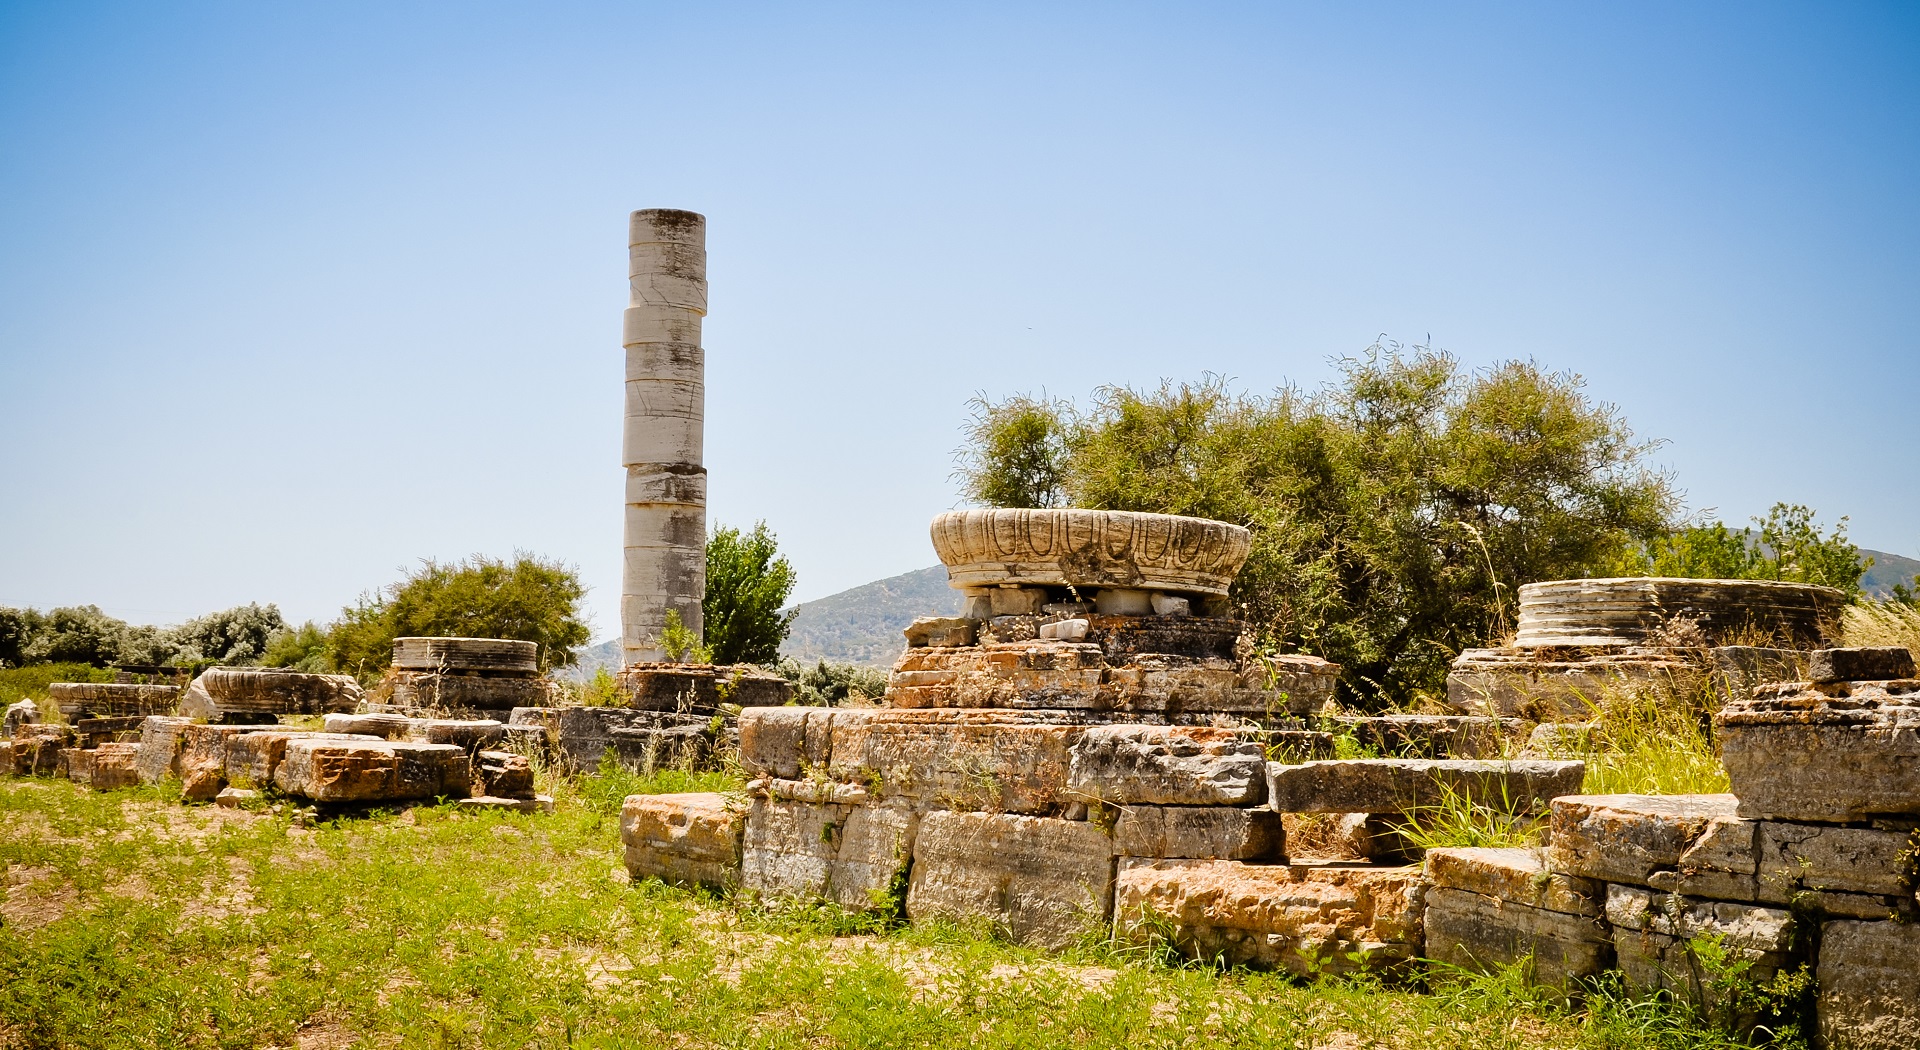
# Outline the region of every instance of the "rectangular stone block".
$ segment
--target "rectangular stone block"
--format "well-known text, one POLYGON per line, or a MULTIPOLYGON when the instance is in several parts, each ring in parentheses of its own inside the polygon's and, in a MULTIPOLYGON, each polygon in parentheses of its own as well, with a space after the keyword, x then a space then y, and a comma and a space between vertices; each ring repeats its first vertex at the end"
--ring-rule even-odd
POLYGON ((1101 829, 1085 822, 1005 814, 934 812, 922 818, 915 841, 906 911, 915 922, 934 917, 962 922, 983 919, 1004 930, 1014 941, 1051 948, 1065 947, 1086 931, 1099 928, 1107 920, 1112 900, 1114 865, 1112 842, 1101 829))
POLYGON ((1424 935, 1428 958, 1473 972, 1482 972, 1528 960, 1530 978, 1539 985, 1570 990, 1578 981, 1597 977, 1612 964, 1614 949, 1609 928, 1599 917, 1533 907, 1515 901, 1437 885, 1427 892, 1424 935))
POLYGON ((408 737, 413 740, 438 744, 451 744, 462 747, 472 752, 499 744, 505 737, 504 724, 496 720, 486 719, 475 720, 455 719, 416 719, 410 721, 408 737))
POLYGON ((655 877, 671 883, 703 885, 722 889, 738 885, 741 867, 741 842, 745 824, 743 808, 721 793, 685 793, 629 796, 622 807, 621 832, 626 867, 633 878, 655 877))
POLYGON ((1122 808, 1115 824, 1113 837, 1116 850, 1123 856, 1151 858, 1189 858, 1284 861, 1284 833, 1281 816, 1269 809, 1188 806, 1184 807, 1134 805, 1122 808))
POLYGON ((171 776, 179 776, 183 729, 191 722, 188 718, 173 716, 149 716, 142 722, 139 755, 137 762, 138 775, 142 784, 157 784, 171 776))
POLYGON ((534 797, 534 777, 531 763, 526 756, 510 752, 482 750, 473 759, 473 772, 477 790, 488 797, 514 799, 529 799, 534 797))
POLYGON ((828 900, 852 911, 898 908, 900 902, 892 899, 896 879, 907 869, 918 816, 905 801, 870 806, 796 801, 762 796, 753 800, 748 811, 742 856, 741 887, 772 896, 828 900))
POLYGON ((1851 917, 1882 918, 1912 891, 1911 856, 1920 842, 1913 833, 1904 830, 1739 820, 1717 821, 1681 856, 1675 889, 1682 894, 1719 899, 1796 905, 1806 910, 1851 917))
POLYGON ((1189 957, 1309 975, 1401 969, 1421 954, 1425 887, 1419 868, 1310 863, 1258 864, 1221 860, 1125 859, 1119 865, 1115 895, 1115 937, 1136 944, 1164 934, 1189 957))
POLYGON ((293 730, 289 731, 260 731, 237 734, 225 738, 224 775, 228 784, 240 787, 257 787, 273 784, 276 772, 286 753, 289 743, 294 740, 348 740, 363 741, 381 739, 371 736, 293 730))
POLYGON ((1878 680, 1911 679, 1915 677, 1916 668, 1912 653, 1906 647, 1859 647, 1814 650, 1810 655, 1808 677, 1813 683, 1827 683, 1878 680))
POLYGON ((1109 725, 1089 727, 1073 745, 1067 787, 1075 799, 1121 805, 1245 806, 1261 804, 1266 795, 1265 762, 1259 739, 1227 728, 1141 725, 1109 725))
POLYGON ((1277 812, 1404 813, 1441 804, 1449 796, 1470 798, 1474 805, 1516 814, 1545 810, 1550 799, 1578 792, 1584 777, 1584 762, 1543 760, 1471 760, 1359 759, 1317 761, 1292 765, 1270 762, 1267 767, 1270 803, 1277 812))
POLYGON ((77 748, 67 748, 60 751, 58 762, 63 775, 73 783, 83 786, 91 786, 93 751, 77 748))
POLYGON ((16 727, 12 742, 14 773, 24 776, 51 776, 58 771, 61 751, 74 747, 75 735, 69 726, 44 723, 28 723, 16 727))
POLYGON ((183 783, 183 797, 192 801, 211 801, 226 785, 226 748, 228 740, 239 735, 263 730, 261 725, 208 725, 191 723, 179 728, 179 754, 175 764, 183 783))
POLYGON ((323 725, 326 732, 371 736, 389 740, 406 739, 410 732, 414 720, 402 715, 381 713, 365 714, 330 713, 324 716, 323 725))
POLYGON ((1793 916, 1784 909, 1680 897, 1634 886, 1614 884, 1608 886, 1606 916, 1612 927, 1616 959, 1629 991, 1642 995, 1664 990, 1685 1001, 1724 1011, 1730 1004, 1730 988, 1716 980, 1712 967, 1703 963, 1699 941, 1713 941, 1729 959, 1749 965, 1740 978, 1761 985, 1793 961, 1796 931, 1793 916))
POLYGON ((829 777, 838 781, 865 784, 877 798, 910 798, 924 805, 954 809, 1036 814, 1059 813, 1075 800, 1068 790, 1070 750, 1085 728, 1039 720, 1017 712, 934 710, 902 711, 880 709, 865 712, 865 717, 843 721, 836 716, 831 725, 829 777))
POLYGON ((1681 855, 1701 837, 1712 822, 1737 820, 1736 799, 1731 795, 1655 796, 1623 794, 1617 795, 1569 795, 1552 802, 1550 864, 1557 871, 1601 881, 1645 885, 1655 871, 1677 869, 1681 855))
POLYGON ((1594 880, 1551 870, 1545 850, 1522 848, 1445 848, 1428 851, 1425 857, 1426 874, 1433 885, 1518 904, 1535 909, 1585 917, 1599 917, 1605 902, 1605 885, 1594 880))
POLYGON ((848 725, 864 716, 865 710, 792 706, 788 707, 749 707, 742 710, 738 718, 740 762, 750 776, 766 776, 792 780, 800 778, 813 769, 823 770, 828 766, 831 746, 831 727, 836 717, 848 725))
POLYGON ((1881 818, 1920 819, 1920 681, 1822 683, 1791 683, 1757 688, 1750 697, 1729 702, 1716 716, 1716 736, 1741 817, 1819 823, 1862 823, 1881 818))
POLYGON ((828 899, 848 910, 898 911, 904 907, 905 882, 921 818, 919 811, 902 799, 852 808, 841 832, 839 851, 828 882, 828 899))
POLYGON ((16 769, 13 754, 13 744, 10 738, 6 740, 0 740, 0 775, 15 775, 16 769))
POLYGON ((273 781, 285 793, 327 803, 398 801, 440 797, 462 798, 471 794, 470 767, 467 751, 458 745, 366 740, 296 738, 288 742, 273 781))
POLYGON ((1920 1047, 1920 926, 1908 923, 1839 921, 1823 924, 1817 970, 1817 1027, 1821 1044, 1833 1050, 1913 1050, 1920 1047))
POLYGON ((137 764, 139 747, 137 743, 124 742, 103 744, 92 751, 92 763, 90 786, 96 791, 107 791, 133 787, 138 785, 137 764))

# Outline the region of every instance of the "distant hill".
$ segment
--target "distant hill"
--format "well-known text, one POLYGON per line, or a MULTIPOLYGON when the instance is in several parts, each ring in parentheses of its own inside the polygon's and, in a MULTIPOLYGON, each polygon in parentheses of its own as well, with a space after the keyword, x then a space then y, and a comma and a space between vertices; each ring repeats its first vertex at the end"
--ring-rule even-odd
POLYGON ((1861 549, 1862 557, 1871 557, 1874 563, 1862 578, 1862 585, 1869 595, 1882 598, 1888 597, 1894 584, 1903 584, 1911 588, 1916 575, 1920 575, 1920 560, 1879 551, 1861 549))
POLYGON ((949 587, 944 566, 936 566, 869 583, 797 606, 798 614, 781 653, 807 664, 822 659, 889 669, 904 647, 903 630, 918 616, 956 615, 964 605, 959 592, 949 587))

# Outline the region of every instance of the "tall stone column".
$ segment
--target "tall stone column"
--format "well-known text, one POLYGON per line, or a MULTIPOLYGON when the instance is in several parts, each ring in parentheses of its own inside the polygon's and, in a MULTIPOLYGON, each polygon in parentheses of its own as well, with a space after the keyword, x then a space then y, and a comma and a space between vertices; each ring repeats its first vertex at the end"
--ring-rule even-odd
POLYGON ((706 472, 703 466, 704 370, 701 330, 707 307, 705 218, 697 213, 668 209, 645 209, 631 214, 629 244, 631 296, 622 327, 627 369, 623 458, 626 471, 622 613, 623 664, 665 659, 659 643, 669 610, 677 610, 683 623, 697 634, 701 631, 705 575, 706 472))

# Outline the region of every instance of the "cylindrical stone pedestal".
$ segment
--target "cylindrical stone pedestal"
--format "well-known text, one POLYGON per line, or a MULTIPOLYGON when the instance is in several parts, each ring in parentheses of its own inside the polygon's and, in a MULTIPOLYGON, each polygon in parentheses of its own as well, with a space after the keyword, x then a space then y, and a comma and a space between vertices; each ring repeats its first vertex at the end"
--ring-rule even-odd
POLYGON ((703 627, 706 473, 703 466, 704 356, 700 341, 707 296, 704 216, 666 208, 632 212, 629 238, 631 298, 622 326, 627 368, 623 457, 626 473, 622 615, 623 664, 666 659, 659 643, 669 610, 676 610, 682 622, 697 635, 703 627))

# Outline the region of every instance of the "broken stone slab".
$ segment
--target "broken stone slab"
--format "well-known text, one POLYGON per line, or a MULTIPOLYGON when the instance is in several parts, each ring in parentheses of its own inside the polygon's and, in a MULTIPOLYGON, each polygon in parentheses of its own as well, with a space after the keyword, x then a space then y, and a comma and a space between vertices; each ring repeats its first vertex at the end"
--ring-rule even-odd
POLYGON ((254 789, 228 787, 221 790, 213 799, 215 805, 222 808, 239 809, 262 798, 261 792, 254 789))
POLYGON ((1233 806, 1258 805, 1266 796, 1265 758, 1259 739, 1229 729, 1181 726, 1111 725, 1089 727, 1072 746, 1067 789, 1073 797, 1083 802, 1101 801, 1116 805, 1150 804, 1155 805, 1233 806))
MULTIPOLYGON (((1723 1012, 1736 1005, 1730 1001, 1731 988, 1716 980, 1712 967, 1702 963, 1700 942, 1714 943, 1729 961, 1746 966, 1741 980, 1761 986, 1794 961, 1796 929, 1794 916, 1784 909, 1730 902, 1704 901, 1621 884, 1609 884, 1605 916, 1612 927, 1616 959, 1627 989, 1636 996, 1665 991, 1685 1001, 1723 1012)), ((1736 1026, 1750 1025, 1753 1020, 1734 1008, 1736 1026)))
POLYGON ((1106 923, 1112 901, 1114 862, 1113 841, 1099 828, 1086 822, 998 813, 941 812, 924 815, 914 839, 906 911, 910 919, 944 918, 959 922, 985 919, 1019 943, 1058 949, 1106 923))
POLYGON ((1879 919, 1901 909, 1899 901, 1912 895, 1910 859, 1920 841, 1911 831, 1864 827, 1844 827, 1735 819, 1714 821, 1680 858, 1673 888, 1682 894, 1715 899, 1794 905, 1803 911, 1879 919))
POLYGON ((42 721, 38 705, 30 699, 22 699, 8 706, 4 718, 4 738, 10 741, 20 725, 37 724, 42 721))
POLYGON ((1277 812, 1404 813, 1443 804, 1449 797, 1470 799, 1473 805, 1518 814, 1545 810, 1550 800, 1577 792, 1584 778, 1584 762, 1528 759, 1500 760, 1353 759, 1316 761, 1298 764, 1267 763, 1269 802, 1277 812))
POLYGON ((476 790, 482 795, 499 798, 524 799, 534 797, 534 783, 532 765, 526 756, 510 752, 482 750, 473 759, 473 770, 476 790))
POLYGON ((76 738, 71 726, 43 723, 30 723, 17 726, 12 741, 12 750, 15 774, 25 776, 53 776, 59 768, 60 753, 75 746, 76 738))
POLYGON ((1280 815, 1273 810, 1207 806, 1165 806, 1131 805, 1121 808, 1113 831, 1114 848, 1122 856, 1152 858, 1187 858, 1284 861, 1284 832, 1280 815))
POLYGON ((1838 921, 1823 924, 1816 972, 1818 1036, 1824 1046, 1838 1050, 1911 1050, 1920 1044, 1920 927, 1910 923, 1838 921))
POLYGON ((1756 688, 1750 697, 1731 702, 1715 715, 1716 738, 1741 817, 1817 823, 1862 823, 1881 818, 1920 819, 1920 681, 1785 683, 1756 688))
POLYGON ((1169 932, 1175 946, 1189 957, 1308 975, 1401 969, 1421 954, 1425 887, 1419 868, 1323 863, 1257 864, 1226 860, 1122 859, 1116 880, 1114 934, 1117 940, 1139 944, 1169 932))
POLYGON ((179 727, 179 750, 177 768, 183 784, 183 798, 189 801, 211 801, 226 784, 226 748, 228 740, 239 735, 261 731, 257 725, 209 725, 194 723, 179 727))
POLYGON ((1917 673, 1912 652, 1904 647, 1857 647, 1814 650, 1809 657, 1808 680, 1818 684, 1858 681, 1913 679, 1917 673))
POLYGON ((233 715, 303 715, 354 711, 363 696, 358 682, 350 675, 312 674, 279 668, 243 667, 212 667, 195 679, 180 700, 178 714, 211 720, 233 715))
POLYGON ((842 783, 828 780, 796 780, 762 777, 748 782, 746 789, 749 796, 810 803, 856 806, 864 806, 874 802, 874 798, 863 785, 842 783))
POLYGON ((1605 885, 1599 881, 1554 871, 1545 850, 1524 848, 1451 847, 1427 851, 1424 868, 1433 885, 1521 905, 1539 910, 1593 918, 1601 916, 1605 900, 1605 885))
POLYGON ((244 732, 226 737, 224 753, 224 779, 230 785, 244 787, 273 784, 278 769, 291 742, 297 740, 336 740, 357 741, 378 740, 378 737, 347 734, 293 730, 244 732))
POLYGON ((364 714, 330 713, 323 718, 323 727, 326 732, 371 736, 390 740, 405 739, 411 730, 412 720, 404 716, 384 713, 364 714))
POLYGON ((100 791, 105 791, 136 786, 138 782, 136 768, 138 745, 133 743, 106 743, 92 749, 73 749, 65 751, 69 779, 73 782, 100 791))
POLYGON ((177 716, 148 716, 142 723, 138 757, 136 761, 137 776, 142 784, 156 785, 171 776, 179 776, 183 729, 190 723, 190 719, 177 716))
POLYGON ((139 731, 146 716, 128 715, 76 719, 71 723, 83 746, 90 747, 109 742, 138 742, 119 739, 121 735, 139 731))
POLYGON ((748 664, 722 665, 665 663, 637 663, 628 665, 616 675, 617 686, 632 709, 711 715, 722 703, 738 706, 780 706, 792 699, 794 684, 760 666, 748 664))
POLYGON ((274 784, 283 792, 323 803, 351 803, 410 800, 441 797, 462 798, 472 793, 468 751, 456 745, 400 741, 297 738, 289 741, 274 776, 274 784))
POLYGON ((149 684, 88 682, 84 683, 53 683, 48 686, 49 697, 66 717, 162 714, 172 714, 182 697, 179 686, 149 684))
POLYGON ((1043 623, 1038 627, 1037 636, 1040 640, 1051 641, 1079 642, 1086 639, 1089 631, 1089 621, 1083 618, 1071 618, 1043 623))
POLYGON ((11 739, 0 740, 0 776, 12 776, 16 774, 16 769, 13 756, 13 743, 11 739))
POLYGON ((738 885, 741 867, 741 848, 745 822, 742 806, 720 793, 683 793, 628 796, 622 808, 621 831, 626 866, 633 879, 651 877, 678 884, 694 884, 724 889, 738 885))
POLYGON ((1607 924, 1597 917, 1541 908, 1487 894, 1435 885, 1426 894, 1424 933, 1428 957, 1443 964, 1481 973, 1524 962, 1530 982, 1564 991, 1574 990, 1579 982, 1596 978, 1612 965, 1615 950, 1607 924))
POLYGON ((538 795, 525 797, 472 796, 458 800, 457 806, 462 809, 485 810, 500 810, 523 813, 552 813, 556 809, 552 796, 538 795))
POLYGON ((476 712, 509 712, 516 707, 539 707, 549 702, 551 695, 549 683, 540 678, 484 676, 468 673, 440 673, 393 668, 389 671, 369 695, 370 702, 411 712, 425 712, 469 718, 476 717, 476 712))
POLYGON ((504 724, 493 720, 435 719, 418 719, 410 722, 408 735, 410 739, 434 744, 452 744, 466 749, 471 752, 498 744, 505 738, 504 724))
MULTIPOLYGON (((1230 658, 1148 653, 1111 657, 1090 636, 1086 642, 1041 640, 999 642, 966 648, 913 648, 901 653, 888 680, 887 701, 896 708, 1111 711, 1160 718, 1199 714, 1234 714, 1266 718, 1300 709, 1307 702, 1254 663, 1244 666, 1230 658)), ((1165 623, 1186 622, 1162 617, 1165 623)))
POLYGON ((534 642, 505 639, 471 638, 401 637, 393 641, 393 667, 411 670, 440 671, 469 671, 532 675, 538 672, 538 646, 534 642))
POLYGON ((868 709, 848 718, 849 711, 837 711, 830 724, 828 779, 865 785, 878 798, 910 798, 924 805, 955 809, 1034 814, 1058 813, 1075 800, 1067 790, 1072 746, 1085 730, 1084 726, 1039 720, 1021 712, 868 709))
POLYGON ((961 617, 922 617, 914 620, 904 631, 907 647, 962 647, 976 644, 979 621, 961 617))
POLYGON ((837 709, 826 707, 744 707, 738 718, 741 764, 750 776, 767 776, 791 780, 801 777, 807 770, 827 768, 830 758, 832 721, 838 717, 850 721, 865 717, 864 709, 837 709))
POLYGON ((1601 881, 1645 885, 1656 870, 1677 868, 1682 854, 1716 821, 1737 820, 1737 799, 1728 794, 1659 796, 1618 794, 1562 796, 1552 802, 1550 864, 1557 871, 1601 881))

